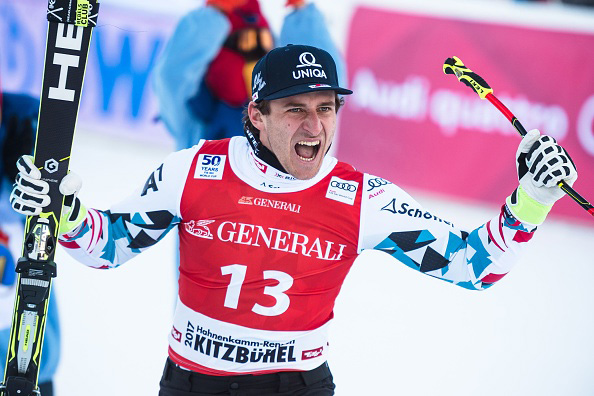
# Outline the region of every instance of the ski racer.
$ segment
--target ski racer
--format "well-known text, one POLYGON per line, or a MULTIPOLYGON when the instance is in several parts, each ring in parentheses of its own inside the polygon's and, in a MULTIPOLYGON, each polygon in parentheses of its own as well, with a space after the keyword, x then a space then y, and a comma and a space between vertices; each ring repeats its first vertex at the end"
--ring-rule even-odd
MULTIPOLYGON (((10 208, 9 196, 18 171, 15 165, 19 156, 31 153, 34 145, 39 107, 39 100, 28 95, 0 92, 0 356, 1 371, 4 372, 9 341, 12 316, 16 291, 16 278, 15 267, 16 261, 21 255, 24 230, 24 218, 10 208)), ((48 312, 44 342, 42 353, 43 357, 38 379, 40 390, 44 396, 53 396, 53 378, 58 365, 60 354, 60 334, 58 312, 55 294, 52 290, 48 312)))
MULTIPOLYGON (((65 208, 60 241, 70 254, 90 267, 110 269, 118 266, 158 242, 168 232, 176 227, 180 238, 179 295, 169 339, 169 355, 160 385, 160 396, 221 395, 333 395, 335 386, 328 365, 328 327, 333 317, 334 302, 354 260, 363 249, 378 249, 417 271, 474 291, 489 288, 511 270, 517 255, 563 192, 555 184, 562 179, 572 185, 578 174, 568 155, 553 139, 533 129, 522 140, 516 154, 519 187, 508 196, 499 213, 475 229, 458 229, 450 222, 429 214, 410 195, 388 180, 356 171, 353 167, 326 154, 334 138, 337 113, 343 101, 341 96, 353 93, 339 85, 335 64, 328 52, 311 46, 290 45, 272 50, 257 63, 252 74, 252 98, 244 115, 245 137, 200 142, 191 148, 172 153, 132 196, 108 210, 86 209, 77 198, 72 206, 65 208), (400 211, 404 204, 421 216, 403 216, 400 211)), ((35 198, 43 198, 44 181, 39 180, 28 156, 18 159, 21 178, 13 190, 12 208, 29 215, 42 209, 35 198)), ((75 194, 80 185, 80 179, 69 174, 60 185, 75 194)))
MULTIPOLYGON (((306 44, 322 48, 331 53, 335 59, 340 59, 338 50, 332 40, 325 23, 323 15, 313 3, 307 4, 305 0, 288 0, 286 6, 292 10, 286 17, 278 40, 274 40, 267 21, 260 9, 258 0, 208 0, 205 5, 190 12, 180 20, 167 44, 163 53, 156 63, 153 75, 153 87, 159 103, 161 119, 174 139, 177 150, 192 147, 201 139, 218 139, 242 135, 241 119, 243 109, 250 99, 251 72, 257 60, 273 48, 276 41, 283 45, 290 43, 306 44)), ((344 67, 341 59, 338 63, 339 77, 344 75, 344 67)))

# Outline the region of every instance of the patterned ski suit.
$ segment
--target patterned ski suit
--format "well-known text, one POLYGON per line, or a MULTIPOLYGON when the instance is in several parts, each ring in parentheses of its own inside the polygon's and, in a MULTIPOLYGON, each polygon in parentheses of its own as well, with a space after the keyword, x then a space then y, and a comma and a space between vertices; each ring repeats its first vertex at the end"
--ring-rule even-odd
POLYGON ((357 256, 364 249, 380 250, 413 269, 469 289, 485 289, 503 277, 511 268, 522 243, 529 240, 533 231, 512 217, 504 205, 499 215, 474 230, 460 230, 451 223, 428 212, 403 190, 385 179, 359 172, 349 165, 327 155, 318 174, 311 180, 298 180, 273 168, 255 157, 245 137, 214 141, 202 141, 194 147, 171 154, 136 193, 107 211, 89 210, 86 220, 77 229, 62 237, 62 243, 74 257, 92 267, 101 268, 116 267, 159 241, 167 232, 176 227, 180 237, 180 264, 179 297, 169 341, 169 357, 181 367, 208 374, 262 373, 284 370, 311 370, 326 361, 328 348, 327 327, 333 316, 333 306, 345 278, 357 256))

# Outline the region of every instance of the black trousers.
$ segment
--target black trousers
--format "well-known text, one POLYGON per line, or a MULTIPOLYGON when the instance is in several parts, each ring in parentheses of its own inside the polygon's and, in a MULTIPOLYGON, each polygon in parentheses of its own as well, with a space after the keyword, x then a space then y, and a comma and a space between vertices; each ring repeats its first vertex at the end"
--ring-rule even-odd
POLYGON ((292 371, 258 375, 216 376, 212 376, 185 370, 179 367, 168 358, 161 381, 159 396, 200 396, 215 395, 248 396, 333 396, 335 387, 331 373, 326 363, 313 370, 304 372, 292 371))

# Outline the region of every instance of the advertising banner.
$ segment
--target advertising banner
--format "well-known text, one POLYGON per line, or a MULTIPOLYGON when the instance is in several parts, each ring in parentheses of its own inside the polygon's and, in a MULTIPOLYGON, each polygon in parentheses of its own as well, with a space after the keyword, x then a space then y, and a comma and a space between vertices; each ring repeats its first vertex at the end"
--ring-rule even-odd
MULTIPOLYGON (((176 22, 176 17, 156 14, 120 7, 102 6, 98 19, 98 25, 93 32, 79 115, 78 124, 99 132, 112 133, 145 140, 161 141, 170 137, 161 123, 157 122, 158 108, 151 86, 150 73, 176 22)), ((21 0, 10 2, 0 2, 0 75, 3 90, 40 96, 47 26, 46 12, 47 2, 35 0, 21 0)))
MULTIPOLYGON (((594 35, 434 17, 358 7, 352 19, 347 46, 347 59, 350 86, 354 91, 342 111, 337 156, 364 171, 384 177, 399 185, 470 200, 501 204, 516 186, 515 153, 520 137, 505 117, 488 101, 480 99, 473 91, 442 71, 443 60, 455 55, 490 84, 495 94, 518 118, 528 130, 535 128, 556 138, 569 152, 578 167, 580 177, 575 185, 577 191, 590 200, 594 199, 594 99, 594 35)), ((589 216, 569 198, 564 198, 552 211, 553 215, 591 222, 589 216)))

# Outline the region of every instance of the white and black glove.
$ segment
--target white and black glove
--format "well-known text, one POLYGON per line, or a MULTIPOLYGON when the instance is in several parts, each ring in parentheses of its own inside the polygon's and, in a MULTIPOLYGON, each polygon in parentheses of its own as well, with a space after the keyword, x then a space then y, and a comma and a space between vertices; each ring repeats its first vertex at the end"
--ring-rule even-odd
POLYGON ((507 205, 518 220, 529 224, 538 225, 542 223, 555 202, 566 194, 558 187, 558 182, 563 181, 571 187, 578 177, 575 165, 566 150, 557 144, 555 139, 546 135, 541 136, 539 130, 531 130, 523 138, 516 152, 516 164, 520 186, 507 200, 507 205))
MULTIPOLYGON (((17 162, 18 173, 16 176, 14 185, 10 197, 11 206, 17 212, 26 215, 39 215, 45 207, 49 205, 51 200, 48 194, 49 190, 49 184, 45 181, 41 180, 41 172, 34 164, 32 156, 24 155, 19 158, 17 162)), ((82 180, 76 173, 70 173, 61 180, 59 187, 60 192, 65 196, 60 223, 59 232, 60 235, 70 232, 80 224, 85 218, 87 211, 80 201, 77 196, 82 186, 82 180)))

